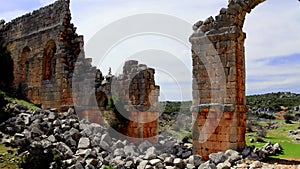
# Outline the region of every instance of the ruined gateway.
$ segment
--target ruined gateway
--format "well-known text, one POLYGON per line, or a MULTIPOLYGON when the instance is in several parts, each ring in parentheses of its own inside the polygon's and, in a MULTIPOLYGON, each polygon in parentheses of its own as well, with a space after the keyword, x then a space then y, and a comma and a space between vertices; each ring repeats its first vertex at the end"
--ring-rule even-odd
POLYGON ((190 39, 192 46, 193 72, 193 106, 192 111, 195 121, 193 129, 193 150, 195 154, 201 154, 204 159, 208 159, 209 154, 221 151, 225 151, 229 149, 240 150, 244 148, 246 143, 245 139, 246 127, 246 115, 247 109, 245 95, 245 54, 244 42, 247 36, 243 31, 243 27, 246 14, 252 12, 250 11, 265 0, 229 0, 228 8, 222 8, 218 16, 207 18, 204 22, 200 21, 195 24, 193 28, 194 32, 190 39))
POLYGON ((3 26, 0 30, 0 35, 6 44, 9 51, 10 51, 14 66, 14 78, 12 87, 30 101, 40 106, 45 109, 51 108, 55 108, 60 112, 66 111, 71 107, 75 107, 77 114, 83 118, 89 119, 92 122, 103 123, 101 111, 105 111, 109 100, 113 97, 118 97, 122 105, 121 109, 126 111, 127 118, 131 119, 121 132, 130 137, 137 138, 148 138, 154 142, 157 134, 158 103, 159 87, 155 85, 154 76, 155 71, 145 65, 140 64, 136 61, 129 61, 125 63, 123 73, 117 77, 110 75, 103 77, 101 71, 91 65, 92 60, 85 57, 83 47, 84 44, 82 36, 76 34, 76 29, 71 22, 70 4, 70 0, 59 0, 52 4, 15 19, 3 26), (117 90, 117 92, 112 93, 112 90, 117 90), (138 119, 144 119, 141 123, 138 119))
MULTIPOLYGON (((82 117, 101 123, 102 119, 98 112, 105 109, 105 105, 111 95, 112 88, 122 91, 118 96, 123 103, 125 109, 129 114, 130 121, 126 128, 123 132, 129 136, 139 138, 157 136, 158 101, 159 87, 154 84, 154 69, 149 68, 145 65, 140 65, 135 61, 126 62, 124 68, 123 75, 116 77, 110 75, 103 77, 101 72, 91 65, 91 60, 85 58, 83 48, 83 37, 76 34, 76 28, 70 23, 71 17, 68 0, 58 0, 53 4, 16 19, 4 26, 1 30, 1 35, 7 43, 14 62, 14 78, 13 87, 17 90, 21 91, 23 95, 35 104, 39 104, 44 108, 54 107, 64 112, 70 106, 79 105, 82 117), (76 64, 83 65, 78 69, 74 71, 76 64), (146 123, 140 122, 139 119, 148 119, 146 123), (72 79, 74 75, 78 78, 72 83, 72 79), (72 87, 76 91, 82 91, 72 93, 72 87), (79 88, 83 85, 89 87, 79 88)), ((202 155, 203 159, 208 159, 208 154, 229 149, 242 149, 245 145, 246 118, 245 87, 245 72, 244 41, 246 36, 242 29, 246 14, 265 0, 229 0, 228 7, 220 9, 220 14, 214 18, 210 17, 203 22, 199 21, 193 26, 194 32, 190 39, 192 44, 193 74, 193 104, 192 111, 195 121, 193 129, 193 137, 194 153, 202 155)))

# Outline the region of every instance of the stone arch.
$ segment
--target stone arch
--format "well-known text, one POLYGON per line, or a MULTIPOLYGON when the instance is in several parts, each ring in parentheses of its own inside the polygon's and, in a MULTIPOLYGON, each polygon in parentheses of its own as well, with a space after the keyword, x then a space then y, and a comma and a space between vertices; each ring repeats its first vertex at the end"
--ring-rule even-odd
POLYGON ((193 70, 193 114, 195 121, 193 128, 193 134, 194 154, 200 154, 206 161, 209 154, 230 149, 240 150, 245 147, 246 119, 246 113, 247 109, 245 95, 245 57, 244 42, 247 36, 243 31, 243 27, 246 14, 250 12, 258 5, 266 0, 229 0, 228 8, 222 8, 219 15, 214 18, 212 16, 203 21, 197 22, 193 27, 194 32, 190 39, 192 46, 193 70), (214 67, 215 62, 211 62, 212 58, 219 58, 220 67, 214 67), (215 79, 210 79, 209 75, 211 70, 215 75, 215 79), (219 80, 224 81, 224 85, 219 82, 219 80))
POLYGON ((31 50, 28 46, 27 46, 23 48, 20 59, 20 70, 21 68, 20 75, 20 83, 23 83, 28 81, 29 67, 29 63, 28 58, 30 54, 31 50))
POLYGON ((43 80, 50 80, 54 76, 55 72, 56 61, 55 60, 56 48, 57 50, 55 41, 51 40, 47 42, 44 48, 43 55, 43 80))

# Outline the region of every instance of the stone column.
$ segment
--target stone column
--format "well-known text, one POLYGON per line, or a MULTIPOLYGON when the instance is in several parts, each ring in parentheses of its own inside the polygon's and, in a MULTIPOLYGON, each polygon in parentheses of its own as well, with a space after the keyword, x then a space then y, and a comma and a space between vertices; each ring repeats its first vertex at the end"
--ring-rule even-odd
POLYGON ((195 122, 193 128, 193 137, 194 153, 199 154, 207 161, 209 154, 230 149, 239 150, 245 146, 246 120, 246 112, 247 110, 245 96, 245 67, 244 42, 246 35, 242 30, 246 14, 250 12, 253 8, 265 0, 254 0, 252 1, 240 0, 229 1, 228 8, 222 8, 219 15, 214 18, 210 17, 204 21, 199 21, 193 26, 194 32, 190 39, 192 46, 193 70, 193 104, 192 111, 195 122))

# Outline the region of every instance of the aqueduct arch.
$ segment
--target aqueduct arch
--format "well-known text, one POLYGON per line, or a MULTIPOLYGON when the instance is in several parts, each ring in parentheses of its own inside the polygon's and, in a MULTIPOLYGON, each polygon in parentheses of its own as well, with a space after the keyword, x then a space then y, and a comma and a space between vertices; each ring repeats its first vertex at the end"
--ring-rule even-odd
POLYGON ((43 80, 50 80, 54 74, 55 72, 55 58, 54 58, 56 51, 56 45, 54 40, 49 40, 45 46, 43 56, 44 57, 43 64, 43 80))
POLYGON ((20 82, 23 83, 27 81, 28 75, 29 64, 28 61, 28 56, 30 55, 31 49, 27 46, 24 48, 23 49, 21 55, 20 61, 20 65, 24 65, 19 69, 21 69, 20 72, 20 82))
POLYGON ((204 159, 208 159, 209 154, 230 149, 238 150, 244 148, 245 144, 246 122, 246 112, 247 110, 245 98, 245 59, 244 42, 247 35, 242 31, 246 14, 250 12, 258 5, 266 0, 229 0, 228 7, 220 9, 220 14, 215 17, 210 17, 203 21, 199 21, 193 26, 194 32, 190 39, 192 46, 193 72, 193 106, 192 110, 195 121, 193 128, 193 134, 194 154, 201 154, 204 159))

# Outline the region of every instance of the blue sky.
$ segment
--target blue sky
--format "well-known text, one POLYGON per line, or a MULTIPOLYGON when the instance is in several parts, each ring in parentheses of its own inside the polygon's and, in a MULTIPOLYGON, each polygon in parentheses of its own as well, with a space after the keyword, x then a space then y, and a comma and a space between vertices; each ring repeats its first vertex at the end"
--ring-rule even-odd
MULTIPOLYGON (((78 29, 77 32, 85 36, 86 52, 87 57, 93 57, 93 64, 99 66, 103 73, 107 73, 109 65, 114 72, 120 72, 123 62, 128 59, 138 59, 139 61, 157 69, 156 81, 161 87, 161 98, 169 100, 189 100, 191 97, 191 59, 189 45, 187 41, 182 43, 166 36, 152 35, 147 35, 131 37, 115 44, 107 54, 105 58, 99 59, 88 47, 98 31, 100 31, 107 26, 123 18, 138 14, 147 13, 155 13, 164 14, 182 19, 191 25, 199 20, 204 20, 208 17, 217 15, 220 9, 227 6, 227 0, 158 0, 71 0, 72 21, 78 29)), ((260 5, 247 15, 244 30, 247 34, 246 44, 245 42, 246 52, 247 95, 254 94, 281 91, 288 91, 300 93, 300 27, 299 0, 268 0, 260 5)), ((7 21, 26 13, 53 2, 49 0, 0 0, 0 16, 7 21)), ((192 33, 191 29, 187 30, 188 35, 192 33)), ((125 28, 120 27, 120 31, 125 28)))

